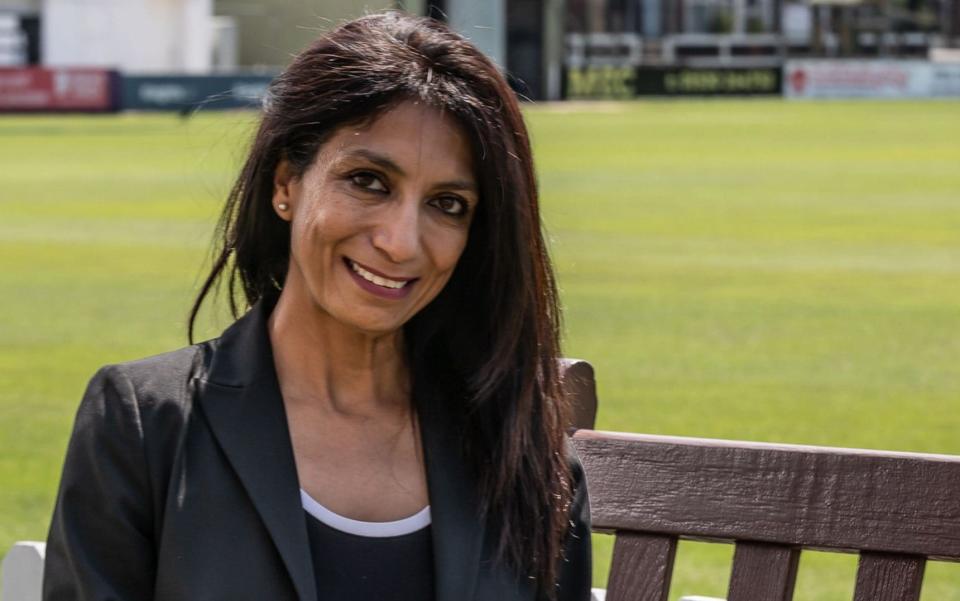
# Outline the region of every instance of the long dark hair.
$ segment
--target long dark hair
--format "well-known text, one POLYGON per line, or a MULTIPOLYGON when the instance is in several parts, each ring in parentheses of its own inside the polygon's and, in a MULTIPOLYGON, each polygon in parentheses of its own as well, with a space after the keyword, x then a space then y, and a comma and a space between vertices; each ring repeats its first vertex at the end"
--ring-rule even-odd
POLYGON ((218 242, 211 270, 194 302, 189 319, 190 337, 203 299, 225 279, 231 312, 238 315, 238 291, 247 305, 278 294, 289 264, 290 225, 276 216, 271 205, 274 171, 283 157, 299 175, 309 167, 321 145, 342 125, 369 121, 405 99, 421 100, 454 116, 471 141, 481 195, 466 246, 451 280, 435 300, 405 325, 404 336, 417 410, 440 395, 463 443, 462 451, 480 484, 482 509, 497 529, 496 549, 501 560, 516 568, 520 577, 534 577, 542 597, 552 597, 567 527, 572 490, 565 450, 566 409, 558 385, 559 313, 553 273, 541 229, 537 187, 528 135, 515 95, 497 68, 470 43, 438 21, 390 12, 349 21, 312 43, 270 86, 260 126, 245 164, 229 196, 218 225, 218 242))

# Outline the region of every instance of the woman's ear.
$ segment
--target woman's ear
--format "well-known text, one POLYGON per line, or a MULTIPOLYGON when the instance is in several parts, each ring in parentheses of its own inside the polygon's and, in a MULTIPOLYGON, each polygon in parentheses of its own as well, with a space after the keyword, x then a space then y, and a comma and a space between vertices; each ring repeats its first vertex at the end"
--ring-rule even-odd
POLYGON ((286 221, 290 221, 292 217, 298 180, 291 165, 287 159, 281 159, 275 170, 272 203, 274 210, 279 217, 286 221))

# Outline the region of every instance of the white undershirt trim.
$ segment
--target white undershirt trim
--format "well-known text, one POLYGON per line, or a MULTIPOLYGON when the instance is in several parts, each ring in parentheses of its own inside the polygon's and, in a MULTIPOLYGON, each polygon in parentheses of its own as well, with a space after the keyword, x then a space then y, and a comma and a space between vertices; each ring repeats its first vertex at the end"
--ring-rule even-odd
POLYGON ((394 521, 382 522, 370 522, 351 519, 336 513, 325 507, 315 500, 304 490, 300 489, 301 502, 304 509, 315 518, 324 524, 337 530, 358 536, 382 538, 406 535, 422 529, 431 524, 430 506, 428 505, 414 515, 394 521))

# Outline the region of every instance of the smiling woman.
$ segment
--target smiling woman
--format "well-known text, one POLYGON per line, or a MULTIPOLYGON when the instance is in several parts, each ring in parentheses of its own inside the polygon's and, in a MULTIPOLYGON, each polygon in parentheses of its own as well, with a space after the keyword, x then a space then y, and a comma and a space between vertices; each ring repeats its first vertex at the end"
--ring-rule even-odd
POLYGON ((435 21, 386 12, 346 23, 309 46, 271 86, 256 139, 222 213, 215 261, 190 314, 190 327, 209 292, 224 281, 236 322, 216 339, 148 359, 102 368, 92 380, 79 409, 48 539, 44 599, 258 599, 423 601, 588 599, 590 582, 589 511, 581 470, 566 441, 567 414, 557 375, 559 317, 553 274, 542 236, 529 141, 516 99, 496 67, 467 41, 435 21))

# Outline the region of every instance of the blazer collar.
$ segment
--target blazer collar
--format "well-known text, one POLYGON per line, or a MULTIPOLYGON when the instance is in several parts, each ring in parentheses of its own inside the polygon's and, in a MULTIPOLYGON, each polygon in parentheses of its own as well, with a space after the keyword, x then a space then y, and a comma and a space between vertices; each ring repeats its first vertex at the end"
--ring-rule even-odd
MULTIPOLYGON (((216 438, 259 513, 279 552, 302 601, 316 601, 316 590, 312 562, 299 493, 299 485, 286 417, 275 369, 266 323, 274 304, 261 300, 245 315, 227 329, 214 345, 205 377, 201 377, 198 400, 216 438)), ((431 506, 436 601, 466 601, 474 598, 482 555, 485 526, 480 516, 476 480, 470 477, 461 454, 457 435, 441 412, 441 402, 421 403, 419 419, 427 472, 429 498, 431 506)))
POLYGON ((272 307, 260 301, 249 312, 227 329, 215 344, 207 375, 200 382, 198 402, 217 440, 263 521, 289 573, 301 601, 315 601, 317 597, 309 544, 299 492, 299 485, 285 412, 276 376, 267 329, 267 318, 272 307))

